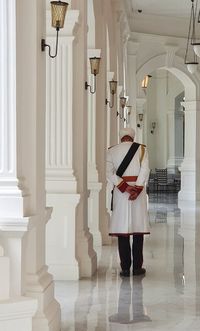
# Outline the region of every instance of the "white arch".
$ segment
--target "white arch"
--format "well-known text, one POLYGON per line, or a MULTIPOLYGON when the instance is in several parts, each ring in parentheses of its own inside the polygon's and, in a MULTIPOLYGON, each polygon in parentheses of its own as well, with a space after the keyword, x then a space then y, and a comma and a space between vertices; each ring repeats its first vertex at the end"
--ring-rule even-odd
POLYGON ((160 69, 165 69, 169 71, 177 77, 182 83, 185 89, 185 94, 186 100, 198 100, 200 95, 199 90, 200 92, 200 73, 198 72, 194 75, 192 75, 188 72, 185 64, 184 63, 182 58, 177 56, 174 57, 173 66, 174 67, 167 67, 166 64, 166 54, 161 54, 163 55, 158 55, 150 59, 141 66, 137 71, 137 97, 140 98, 144 96, 143 92, 141 88, 141 82, 144 78, 147 75, 155 70, 160 69))
POLYGON ((181 190, 179 193, 179 200, 200 200, 200 195, 199 190, 200 184, 198 179, 197 172, 200 167, 197 157, 197 153, 199 145, 198 133, 199 131, 199 123, 197 120, 199 112, 200 86, 200 72, 197 71, 193 76, 188 72, 183 60, 181 57, 175 56, 174 55, 173 64, 170 68, 166 65, 167 61, 166 54, 162 54, 154 57, 145 62, 137 71, 136 75, 137 83, 137 97, 140 99, 145 97, 141 87, 141 82, 144 77, 157 69, 165 69, 169 71, 179 79, 183 85, 185 90, 185 128, 185 153, 183 162, 181 166, 181 190))

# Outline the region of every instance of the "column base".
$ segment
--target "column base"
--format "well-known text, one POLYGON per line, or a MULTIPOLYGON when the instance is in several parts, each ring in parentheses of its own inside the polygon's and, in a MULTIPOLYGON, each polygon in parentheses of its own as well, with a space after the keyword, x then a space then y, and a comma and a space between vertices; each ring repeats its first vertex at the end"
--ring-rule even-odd
POLYGON ((170 158, 167 163, 167 167, 169 175, 170 174, 174 174, 179 171, 178 170, 178 169, 181 165, 183 161, 183 158, 179 158, 178 157, 174 158, 170 158))
POLYGON ((13 331, 13 330, 24 331, 32 331, 32 319, 37 309, 37 304, 38 306, 37 300, 36 300, 29 298, 24 297, 20 297, 18 298, 12 299, 0 302, 0 330, 13 331))
POLYGON ((196 199, 196 195, 194 191, 187 191, 187 192, 181 189, 181 190, 178 194, 178 200, 181 201, 195 201, 196 199))
POLYGON ((92 236, 89 232, 84 236, 86 237, 82 237, 82 233, 81 231, 78 235, 77 241, 78 251, 78 257, 80 272, 80 277, 90 277, 96 272, 97 268, 97 257, 96 253, 93 248, 93 240, 92 236))
POLYGON ((51 275, 47 271, 47 266, 45 266, 36 274, 27 274, 27 287, 26 292, 27 296, 29 296, 38 300, 38 309, 36 314, 33 319, 33 331, 60 331, 60 325, 61 317, 60 306, 54 298, 54 284, 51 275))
POLYGON ((56 300, 53 300, 46 311, 45 310, 45 314, 41 316, 37 315, 33 318, 33 331, 60 331, 61 325, 61 315, 60 306, 56 300))
POLYGON ((75 280, 79 280, 79 271, 78 262, 75 264, 70 265, 69 263, 65 264, 50 264, 48 269, 50 273, 51 274, 53 275, 53 279, 57 281, 75 280))
POLYGON ((181 173, 181 189, 178 195, 178 200, 180 200, 185 201, 183 200, 190 201, 195 201, 197 197, 196 196, 196 175, 194 163, 189 160, 185 160, 180 169, 181 173))
POLYGON ((101 233, 99 227, 99 193, 102 187, 102 183, 96 182, 89 182, 88 185, 88 189, 90 190, 90 194, 88 200, 88 223, 91 234, 92 232, 94 247, 97 247, 102 246, 102 240, 101 233))
POLYGON ((112 243, 112 239, 109 235, 109 225, 110 217, 109 213, 107 213, 103 216, 104 222, 104 226, 101 231, 102 235, 102 245, 111 245, 112 243))
POLYGON ((0 296, 1 300, 5 300, 9 298, 9 294, 10 276, 10 263, 9 258, 4 256, 0 256, 0 271, 1 269, 0 276, 0 296))
POLYGON ((48 222, 47 226, 46 237, 47 237, 46 244, 46 260, 49 267, 49 272, 52 273, 54 280, 75 280, 79 279, 79 268, 78 263, 76 259, 75 252, 75 240, 76 208, 79 202, 80 196, 79 194, 68 194, 56 193, 52 194, 48 193, 47 196, 47 203, 53 207, 52 219, 48 222))

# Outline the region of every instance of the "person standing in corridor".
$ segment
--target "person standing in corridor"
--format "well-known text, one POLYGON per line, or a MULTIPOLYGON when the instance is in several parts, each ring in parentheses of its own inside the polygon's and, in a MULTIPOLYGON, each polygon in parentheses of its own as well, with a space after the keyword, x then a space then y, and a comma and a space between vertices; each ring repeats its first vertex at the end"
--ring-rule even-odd
POLYGON ((110 223, 109 235, 118 237, 118 248, 122 271, 119 273, 123 277, 129 277, 131 265, 133 269, 132 271, 133 275, 144 275, 146 271, 142 266, 143 264, 143 244, 144 234, 149 234, 147 203, 147 199, 145 185, 149 176, 148 154, 146 146, 141 144, 134 142, 135 132, 132 128, 125 128, 120 131, 121 143, 108 149, 107 156, 107 179, 114 187, 113 191, 112 212, 110 223), (130 236, 133 236, 132 250, 130 244, 130 236))

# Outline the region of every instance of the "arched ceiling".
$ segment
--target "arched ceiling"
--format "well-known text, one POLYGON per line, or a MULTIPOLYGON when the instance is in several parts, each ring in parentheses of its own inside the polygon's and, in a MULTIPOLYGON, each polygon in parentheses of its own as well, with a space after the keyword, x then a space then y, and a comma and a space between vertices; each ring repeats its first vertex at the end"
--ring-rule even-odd
POLYGON ((184 17, 188 17, 190 13, 191 4, 191 0, 131 0, 131 3, 134 10, 142 9, 144 14, 149 15, 159 15, 163 16, 180 17, 178 18, 184 17))
POLYGON ((130 28, 132 32, 137 32, 167 36, 179 37, 183 38, 187 37, 191 7, 191 0, 125 0, 128 8, 127 14, 129 21, 130 28), (142 9, 141 13, 137 12, 142 9))

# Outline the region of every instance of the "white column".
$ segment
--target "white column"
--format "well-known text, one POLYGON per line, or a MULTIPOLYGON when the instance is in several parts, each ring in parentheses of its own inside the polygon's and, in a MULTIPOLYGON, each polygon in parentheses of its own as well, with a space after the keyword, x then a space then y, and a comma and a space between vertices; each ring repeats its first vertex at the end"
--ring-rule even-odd
POLYGON ((48 273, 48 269, 45 263, 45 245, 46 225, 51 215, 51 209, 46 207, 45 176, 45 118, 46 100, 45 96, 46 88, 46 78, 45 74, 46 66, 46 59, 45 52, 41 52, 41 38, 45 37, 45 29, 46 5, 44 0, 20 0, 16 2, 17 4, 17 111, 19 112, 18 127, 19 136, 18 147, 18 152, 20 163, 18 163, 18 170, 19 176, 25 179, 25 184, 30 193, 28 197, 28 203, 24 211, 25 215, 31 215, 29 227, 27 232, 23 239, 22 246, 22 252, 24 256, 26 273, 24 291, 29 296, 38 299, 38 310, 33 320, 33 331, 58 331, 60 328, 60 307, 54 297, 54 286, 52 276, 48 273))
POLYGON ((45 268, 44 252, 45 234, 45 225, 48 219, 45 215, 44 164, 44 103, 45 85, 44 76, 45 64, 41 53, 39 40, 38 36, 42 35, 43 31, 44 12, 45 2, 41 0, 33 1, 25 0, 10 0, 0 3, 0 127, 0 226, 2 246, 5 256, 0 257, 1 268, 3 263, 5 268, 4 272, 8 282, 4 282, 5 286, 4 297, 5 301, 0 301, 0 329, 5 330, 36 331, 47 331, 52 330, 51 326, 54 325, 54 330, 58 331, 60 326, 60 315, 59 306, 53 297, 53 284, 50 276, 45 269, 42 276, 42 282, 38 271, 45 268), (30 233, 35 232, 35 237, 31 238, 30 233), (32 319, 35 314, 34 320, 32 325, 32 319))
POLYGON ((1 71, 0 80, 0 217, 16 217, 23 218, 23 202, 22 191, 18 188, 19 182, 17 175, 17 125, 16 102, 16 26, 15 28, 16 20, 16 15, 15 0, 10 0, 5 2, 0 2, 0 51, 0 73, 1 71), (12 208, 9 207, 12 203, 12 208))
MULTIPOLYGON (((197 272, 196 268, 197 264, 196 257, 197 256, 196 251, 198 245, 197 236, 197 226, 198 222, 199 212, 194 202, 179 201, 178 205, 181 211, 181 225, 179 234, 184 238, 183 256, 184 274, 184 279, 185 283, 184 292, 190 294, 194 289, 194 285, 196 282, 196 272, 197 272)), ((195 295, 191 303, 195 308, 196 301, 195 295)))
MULTIPOLYGON (((100 198, 99 202, 100 212, 100 229, 102 237, 102 241, 103 245, 112 243, 108 233, 109 215, 106 208, 106 161, 107 139, 107 113, 106 109, 105 100, 107 96, 105 85, 107 80, 107 66, 105 61, 103 66, 101 64, 99 74, 97 78, 97 83, 96 106, 97 109, 96 114, 96 127, 97 135, 96 133, 97 140, 98 152, 96 156, 97 166, 99 173, 99 179, 102 184, 102 189, 100 192, 100 198)), ((107 56, 106 47, 106 28, 105 17, 99 14, 102 6, 101 2, 95 1, 94 2, 95 21, 96 41, 96 47, 101 48, 101 57, 106 61, 107 56), (101 26, 101 29, 98 28, 101 26)))
MULTIPOLYGON (((96 164, 96 154, 97 150, 96 145, 96 94, 88 93, 88 187, 89 191, 88 206, 88 222, 89 228, 93 236, 94 242, 94 246, 101 246, 102 242, 99 221, 99 193, 101 189, 102 185, 99 181, 99 177, 96 164)), ((97 49, 88 49, 88 58, 93 57, 100 57, 101 50, 97 49)), ((90 64, 88 59, 88 75, 89 84, 92 85, 93 83, 93 78, 91 74, 90 64)))
POLYGON ((200 131, 199 127, 200 121, 200 111, 197 111, 196 116, 196 126, 197 124, 196 131, 196 174, 199 174, 197 175, 196 176, 196 200, 199 201, 200 199, 200 175, 199 177, 200 169, 200 160, 199 153, 200 145, 199 147, 200 141, 200 131))
MULTIPOLYGON (((53 60, 46 55, 47 62, 46 79, 47 84, 46 95, 47 104, 46 125, 46 178, 47 204, 53 207, 52 218, 47 227, 47 262, 50 271, 56 280, 60 280, 79 279, 79 266, 75 255, 76 227, 76 208, 79 202, 80 196, 77 192, 77 182, 74 175, 73 162, 73 78, 73 65, 74 61, 73 50, 73 46, 74 36, 73 31, 75 26, 78 21, 79 14, 79 10, 68 10, 65 25, 61 32, 59 39, 59 46, 57 58, 53 60)), ((51 27, 50 16, 50 12, 47 10, 47 41, 52 47, 56 43, 55 32, 51 27)))
MULTIPOLYGON (((114 108, 109 108, 109 104, 108 103, 106 109, 105 107, 107 114, 107 148, 108 148, 113 145, 111 141, 113 133, 111 130, 112 115, 113 109, 114 108)), ((108 71, 107 73, 106 88, 106 92, 107 98, 110 102, 111 101, 110 98, 111 98, 110 94, 109 81, 112 81, 110 80, 114 79, 114 72, 112 72, 108 71)))
POLYGON ((183 162, 180 167, 181 175, 181 190, 178 196, 179 200, 196 200, 197 196, 196 187, 197 176, 196 169, 198 157, 199 152, 195 149, 198 144, 197 139, 197 116, 200 110, 200 105, 199 101, 187 101, 182 103, 185 108, 185 143, 184 158, 183 162))
POLYGON ((167 142, 168 148, 168 159, 167 164, 168 172, 171 173, 175 173, 175 167, 176 163, 175 156, 175 110, 173 109, 169 109, 167 113, 168 123, 167 122, 168 134, 168 144, 167 142))
POLYGON ((179 168, 181 165, 183 161, 184 145, 184 140, 183 136, 184 128, 183 129, 184 121, 184 111, 180 110, 176 110, 175 115, 175 130, 174 128, 175 136, 175 164, 176 168, 179 168))
MULTIPOLYGON (((108 147, 116 145, 116 144, 118 141, 118 127, 117 108, 117 98, 115 93, 114 98, 114 107, 110 109, 107 105, 107 112, 111 114, 109 114, 110 123, 107 123, 108 126, 109 124, 109 140, 110 144, 108 147)), ((107 87, 109 90, 109 92, 107 92, 107 97, 110 101, 111 99, 109 84, 109 81, 113 79, 116 80, 117 74, 116 74, 113 72, 108 72, 107 75, 107 87)))
POLYGON ((137 126, 136 111, 136 99, 137 87, 136 74, 137 66, 136 68, 137 52, 139 47, 139 43, 129 40, 127 45, 128 49, 127 62, 128 60, 127 68, 128 66, 128 80, 127 93, 129 96, 129 105, 132 106, 132 109, 130 117, 130 122, 129 127, 133 127, 136 131, 137 126))
MULTIPOLYGON (((0 278, 0 299, 3 300, 9 300, 10 294, 10 261, 9 257, 5 256, 4 257, 4 253, 3 242, 2 237, 0 237, 0 271, 1 269, 0 278)), ((1 306, 1 300, 0 302, 0 308, 1 306)))
POLYGON ((182 140, 181 139, 182 130, 183 122, 183 115, 184 117, 183 111, 178 111, 178 109, 175 113, 175 109, 169 109, 167 114, 168 116, 168 159, 167 164, 168 172, 171 173, 175 173, 177 168, 179 168, 183 160, 183 156, 182 158, 180 154, 181 154, 179 150, 176 151, 176 139, 182 140))
MULTIPOLYGON (((113 108, 110 108, 108 103, 106 108, 107 114, 107 149, 112 146, 116 145, 118 141, 119 123, 120 119, 117 115, 117 111, 119 111, 119 96, 121 92, 122 88, 119 89, 119 85, 117 85, 117 91, 115 96, 114 94, 114 104, 113 108)), ((111 192, 113 188, 111 184, 107 182, 106 195, 106 205, 108 213, 111 214, 111 209, 110 211, 111 203, 111 192)), ((112 79, 115 79, 115 75, 114 72, 107 72, 107 98, 111 103, 111 99, 109 83, 112 79)))
POLYGON ((146 101, 146 99, 144 98, 138 98, 136 99, 137 117, 137 124, 136 137, 136 141, 139 143, 143 143, 143 137, 144 121, 144 108, 146 101), (143 114, 143 121, 140 121, 139 118, 139 114, 143 114))
MULTIPOLYGON (((118 111, 119 114, 121 112, 120 100, 120 97, 123 93, 123 87, 122 85, 118 85, 117 88, 117 103, 116 116, 118 111)), ((117 117, 117 124, 118 138, 119 141, 119 132, 121 128, 124 128, 124 121, 121 120, 119 115, 117 117)))
POLYGON ((87 81, 87 5, 87 1, 78 0, 73 2, 74 8, 80 10, 80 15, 81 19, 78 26, 76 38, 74 45, 73 82, 73 130, 74 153, 73 157, 74 163, 74 168, 77 179, 77 190, 80 195, 80 202, 77 208, 76 221, 76 254, 79 264, 80 276, 85 277, 90 277, 96 271, 97 265, 97 257, 93 247, 93 238, 88 228, 88 182, 87 178, 88 160, 88 145, 87 141, 88 137, 87 131, 88 125, 88 108, 87 101, 89 90, 85 91, 85 81, 87 81))

